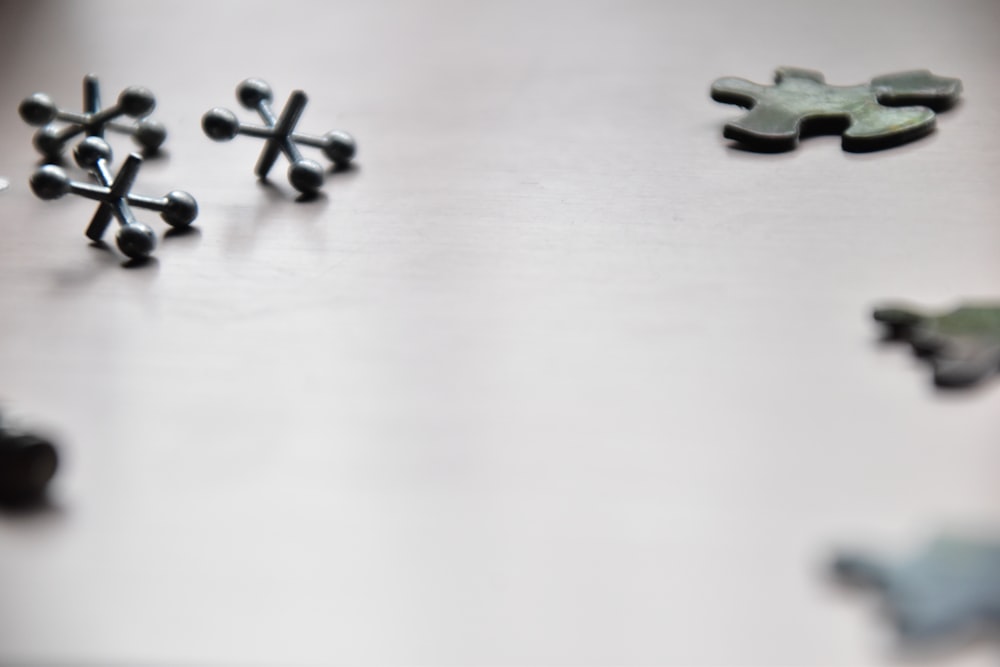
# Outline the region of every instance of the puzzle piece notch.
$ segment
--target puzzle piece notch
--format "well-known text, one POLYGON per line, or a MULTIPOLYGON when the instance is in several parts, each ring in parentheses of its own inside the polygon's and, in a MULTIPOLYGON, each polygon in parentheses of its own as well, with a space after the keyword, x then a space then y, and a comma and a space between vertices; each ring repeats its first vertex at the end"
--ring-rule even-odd
POLYGON ((937 315, 926 314, 904 305, 894 305, 876 309, 872 317, 884 326, 889 339, 908 341, 918 356, 929 360, 933 369, 935 384, 941 387, 965 387, 974 385, 1000 370, 1000 304, 981 303, 961 306, 949 312, 937 315))
POLYGON ((864 553, 845 552, 836 555, 831 565, 832 573, 844 583, 880 591, 887 612, 904 640, 923 642, 948 638, 969 631, 983 630, 990 626, 995 630, 1000 630, 1000 543, 944 536, 932 542, 916 557, 901 563, 892 563, 864 553))
POLYGON ((99 185, 74 181, 59 166, 47 165, 40 167, 30 179, 31 188, 38 197, 46 200, 57 199, 69 193, 95 200, 100 203, 86 231, 86 236, 96 242, 100 242, 113 217, 121 224, 116 239, 119 249, 130 258, 140 260, 148 258, 156 246, 156 237, 152 229, 136 220, 130 207, 134 206, 158 211, 165 222, 176 228, 187 227, 197 218, 198 209, 196 200, 187 192, 173 191, 160 198, 133 195, 130 191, 142 162, 142 157, 134 153, 130 154, 116 176, 112 176, 107 165, 111 158, 111 149, 105 141, 97 137, 89 137, 78 145, 74 152, 75 159, 80 167, 90 170, 98 181, 99 185))
POLYGON ((741 78, 727 77, 718 79, 712 84, 711 95, 714 100, 747 108, 747 114, 724 125, 724 136, 761 151, 785 151, 795 147, 803 133, 817 127, 842 131, 842 147, 849 151, 869 151, 905 143, 931 132, 935 125, 935 109, 941 110, 955 104, 961 91, 961 82, 957 79, 937 76, 926 70, 915 70, 876 77, 868 84, 853 86, 829 86, 819 71, 784 66, 775 71, 775 86, 764 86, 741 78))
POLYGON ((294 188, 307 195, 315 194, 324 183, 324 170, 320 164, 301 155, 298 144, 320 148, 336 168, 347 168, 356 153, 356 142, 347 132, 333 131, 319 137, 294 131, 308 100, 306 94, 300 90, 293 91, 279 117, 275 115, 271 106, 274 95, 266 82, 253 78, 242 81, 237 88, 237 97, 244 108, 257 111, 266 126, 243 125, 232 112, 223 108, 213 108, 204 114, 202 124, 205 134, 215 141, 228 141, 240 134, 263 138, 266 142, 255 169, 256 175, 262 179, 266 177, 280 154, 284 153, 290 162, 288 177, 294 188))
POLYGON ((148 152, 155 152, 166 140, 166 128, 157 121, 146 118, 155 108, 156 102, 152 92, 143 87, 131 86, 122 91, 114 105, 101 109, 99 83, 96 75, 90 74, 83 79, 84 108, 82 113, 61 110, 46 93, 36 93, 24 99, 19 106, 19 113, 25 122, 33 126, 43 126, 35 135, 33 141, 36 148, 46 159, 54 161, 60 158, 68 141, 79 134, 103 138, 107 129, 131 135, 136 142, 148 152), (115 118, 126 116, 137 119, 134 124, 128 125, 116 122, 115 118), (66 124, 58 127, 54 121, 61 121, 66 124))
POLYGON ((20 505, 35 502, 43 497, 48 484, 55 474, 58 467, 58 453, 53 443, 46 439, 33 434, 17 432, 6 429, 0 420, 0 504, 11 505, 20 505))

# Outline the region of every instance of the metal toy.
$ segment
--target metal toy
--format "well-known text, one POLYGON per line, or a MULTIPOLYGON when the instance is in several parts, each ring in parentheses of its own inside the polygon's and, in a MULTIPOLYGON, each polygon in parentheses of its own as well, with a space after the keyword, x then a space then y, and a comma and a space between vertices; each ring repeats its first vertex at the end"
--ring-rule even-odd
POLYGON ((23 120, 33 126, 43 126, 34 136, 33 144, 51 162, 59 159, 68 141, 79 134, 103 138, 106 129, 132 135, 135 141, 147 151, 152 152, 158 149, 166 139, 166 130, 161 123, 145 118, 156 106, 154 95, 146 88, 133 86, 127 88, 120 94, 116 103, 109 107, 101 109, 99 83, 96 75, 90 74, 83 79, 84 112, 80 113, 60 109, 50 97, 43 93, 36 93, 23 100, 18 109, 23 120), (118 123, 114 120, 122 115, 139 119, 133 124, 118 123), (66 125, 60 126, 53 121, 62 121, 66 125))
POLYGON ((287 177, 294 188, 307 195, 315 194, 324 183, 324 169, 318 162, 302 157, 297 144, 321 148, 326 156, 339 168, 347 167, 357 151, 354 139, 347 132, 331 131, 321 137, 294 132, 308 99, 302 90, 293 91, 280 115, 276 116, 271 107, 273 93, 266 82, 251 78, 239 83, 236 96, 245 108, 257 111, 265 123, 264 127, 241 124, 233 112, 222 108, 214 108, 203 115, 202 124, 205 135, 217 141, 229 141, 239 134, 263 138, 266 142, 255 168, 256 175, 264 180, 280 154, 284 153, 291 163, 287 177))
POLYGON ((142 162, 141 156, 131 153, 116 175, 112 176, 107 164, 111 157, 111 149, 104 140, 96 137, 87 137, 74 151, 75 160, 80 166, 91 171, 98 180, 98 185, 71 180, 63 169, 54 165, 44 165, 37 170, 30 180, 31 189, 41 199, 56 199, 71 193, 101 202, 86 231, 86 236, 96 242, 100 242, 113 217, 119 221, 120 228, 116 238, 117 244, 123 253, 132 259, 146 259, 156 246, 156 237, 152 229, 136 220, 131 210, 131 206, 159 211, 164 221, 176 228, 189 226, 199 213, 196 201, 188 192, 172 191, 160 199, 136 195, 130 192, 142 162))

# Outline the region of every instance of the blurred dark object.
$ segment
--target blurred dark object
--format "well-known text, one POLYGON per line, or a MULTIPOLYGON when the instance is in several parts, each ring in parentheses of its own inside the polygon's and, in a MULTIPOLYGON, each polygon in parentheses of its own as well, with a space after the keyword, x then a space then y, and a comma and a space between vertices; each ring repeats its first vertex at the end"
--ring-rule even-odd
POLYGON ((44 499, 48 483, 54 476, 58 466, 58 455, 55 446, 49 441, 36 435, 9 431, 0 421, 0 504, 21 506, 37 503, 44 499))
POLYGON ((919 356, 928 359, 933 367, 935 384, 942 387, 963 387, 975 384, 1000 370, 1000 306, 993 304, 976 304, 962 306, 945 314, 931 315, 906 307, 888 307, 876 309, 873 314, 874 319, 885 326, 889 339, 908 341, 919 356))

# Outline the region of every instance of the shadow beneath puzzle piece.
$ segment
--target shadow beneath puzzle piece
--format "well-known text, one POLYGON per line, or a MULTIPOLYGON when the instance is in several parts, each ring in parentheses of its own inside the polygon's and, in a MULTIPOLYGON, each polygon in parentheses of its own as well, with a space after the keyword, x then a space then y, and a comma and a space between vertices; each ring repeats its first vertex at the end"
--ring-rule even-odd
MULTIPOLYGON (((783 155, 795 152, 799 145, 799 139, 815 139, 821 137, 841 137, 850 124, 848 119, 827 119, 819 118, 805 121, 801 124, 798 137, 784 141, 762 140, 747 136, 731 142, 726 146, 731 150, 746 153, 769 155, 783 155)), ((916 140, 932 135, 935 130, 934 126, 905 134, 901 133, 878 141, 862 142, 841 141, 842 150, 849 155, 877 155, 886 149, 910 146, 916 140)))

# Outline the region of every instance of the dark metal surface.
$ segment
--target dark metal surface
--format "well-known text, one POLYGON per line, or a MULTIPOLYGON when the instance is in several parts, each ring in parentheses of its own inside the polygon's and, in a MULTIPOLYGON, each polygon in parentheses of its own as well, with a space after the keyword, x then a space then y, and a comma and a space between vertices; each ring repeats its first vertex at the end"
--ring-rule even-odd
POLYGON ((794 148, 802 134, 817 130, 842 132, 842 143, 845 150, 862 152, 894 146, 923 136, 933 130, 935 122, 934 108, 941 109, 952 106, 958 99, 962 85, 958 79, 936 76, 925 70, 915 70, 876 77, 868 84, 842 87, 827 85, 821 72, 784 66, 775 72, 775 86, 763 86, 744 79, 728 77, 718 79, 712 84, 711 95, 717 101, 741 106, 751 109, 745 115, 726 124, 723 135, 759 150, 779 151, 794 148))

